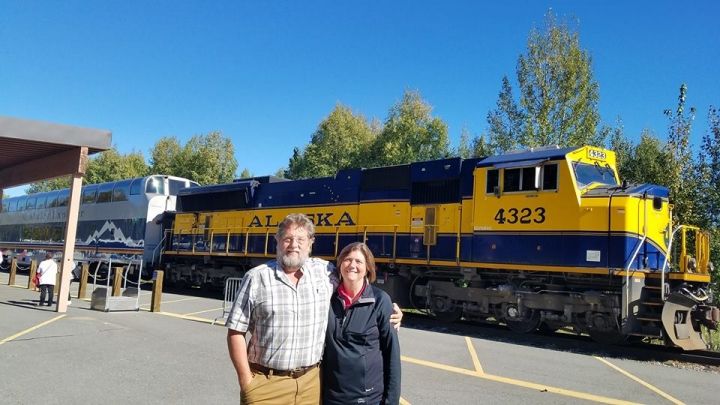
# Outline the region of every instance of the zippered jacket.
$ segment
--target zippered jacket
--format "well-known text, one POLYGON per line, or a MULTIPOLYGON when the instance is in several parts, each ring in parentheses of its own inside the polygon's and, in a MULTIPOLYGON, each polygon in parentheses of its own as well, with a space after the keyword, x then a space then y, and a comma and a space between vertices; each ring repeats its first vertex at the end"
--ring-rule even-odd
POLYGON ((392 310, 392 302, 388 294, 369 283, 358 300, 345 310, 341 299, 336 292, 332 296, 322 364, 323 376, 323 404, 398 404, 400 396, 401 371, 399 342, 397 333, 389 321, 392 310))

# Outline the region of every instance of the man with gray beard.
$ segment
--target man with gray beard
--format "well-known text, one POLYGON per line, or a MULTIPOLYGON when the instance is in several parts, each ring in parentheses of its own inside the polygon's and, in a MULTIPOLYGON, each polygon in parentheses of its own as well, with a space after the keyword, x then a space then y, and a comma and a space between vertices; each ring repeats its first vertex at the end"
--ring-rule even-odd
MULTIPOLYGON (((236 300, 226 323, 228 330, 227 341, 230 357, 237 372, 242 404, 319 404, 321 395, 319 365, 323 352, 330 298, 338 281, 332 264, 322 259, 309 257, 314 239, 314 225, 308 217, 302 214, 290 214, 279 224, 276 236, 277 259, 249 270, 243 278, 236 300), (245 334, 249 332, 251 336, 248 343, 245 334)), ((392 322, 398 326, 402 315, 396 306, 392 322)))

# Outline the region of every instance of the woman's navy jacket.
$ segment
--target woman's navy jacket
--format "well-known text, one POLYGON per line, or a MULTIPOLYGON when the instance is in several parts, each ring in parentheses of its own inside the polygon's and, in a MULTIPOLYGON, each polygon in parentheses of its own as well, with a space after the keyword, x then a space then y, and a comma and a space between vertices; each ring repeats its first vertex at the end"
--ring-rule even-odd
POLYGON ((389 295, 373 285, 367 285, 360 298, 346 311, 336 291, 332 296, 322 365, 323 375, 323 404, 399 404, 401 372, 399 342, 397 333, 389 322, 389 318, 392 312, 392 304, 389 295))

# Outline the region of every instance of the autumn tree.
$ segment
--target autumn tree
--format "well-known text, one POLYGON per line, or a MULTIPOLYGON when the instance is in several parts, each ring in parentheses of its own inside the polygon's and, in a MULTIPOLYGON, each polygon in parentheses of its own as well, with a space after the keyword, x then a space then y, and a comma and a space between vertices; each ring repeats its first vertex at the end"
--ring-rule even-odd
POLYGON ((361 115, 353 113, 348 107, 338 104, 329 115, 321 122, 316 130, 312 135, 310 143, 302 150, 295 147, 286 172, 286 177, 295 179, 316 177, 333 176, 339 169, 367 166, 368 160, 368 150, 374 139, 376 134, 369 122, 361 115))
POLYGON ((172 175, 180 170, 178 166, 182 165, 180 156, 182 149, 177 137, 163 137, 157 141, 151 151, 151 158, 150 162, 151 172, 155 174, 161 174, 172 175))
POLYGON ((711 254, 711 262, 715 264, 713 277, 716 294, 720 294, 720 112, 717 107, 710 106, 708 114, 709 129, 703 137, 698 165, 700 196, 699 204, 702 215, 701 225, 711 232, 710 246, 711 254))
POLYGON ((401 100, 390 109, 382 130, 375 140, 372 146, 371 164, 366 166, 379 166, 394 165, 446 157, 450 155, 447 126, 444 121, 431 115, 432 107, 424 101, 418 91, 405 91, 401 100))
POLYGON ((604 145, 603 140, 596 131, 599 120, 598 105, 598 85, 593 76, 590 54, 581 48, 578 33, 567 25, 556 20, 551 12, 546 18, 544 30, 532 29, 529 35, 525 54, 520 55, 517 64, 517 80, 519 91, 519 101, 514 101, 510 81, 504 76, 496 108, 488 114, 489 134, 489 143, 496 153, 519 147, 530 147, 551 145, 574 146, 589 144, 604 145))

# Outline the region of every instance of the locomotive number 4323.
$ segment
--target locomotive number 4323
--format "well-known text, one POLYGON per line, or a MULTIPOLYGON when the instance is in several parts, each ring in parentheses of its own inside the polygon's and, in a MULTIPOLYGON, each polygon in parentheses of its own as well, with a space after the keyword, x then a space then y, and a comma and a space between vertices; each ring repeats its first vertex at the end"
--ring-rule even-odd
POLYGON ((546 218, 545 214, 546 212, 545 208, 541 207, 535 208, 508 208, 510 209, 501 208, 496 212, 494 219, 498 224, 506 224, 504 223, 512 224, 519 223, 523 224, 536 223, 541 223, 545 222, 546 218))

